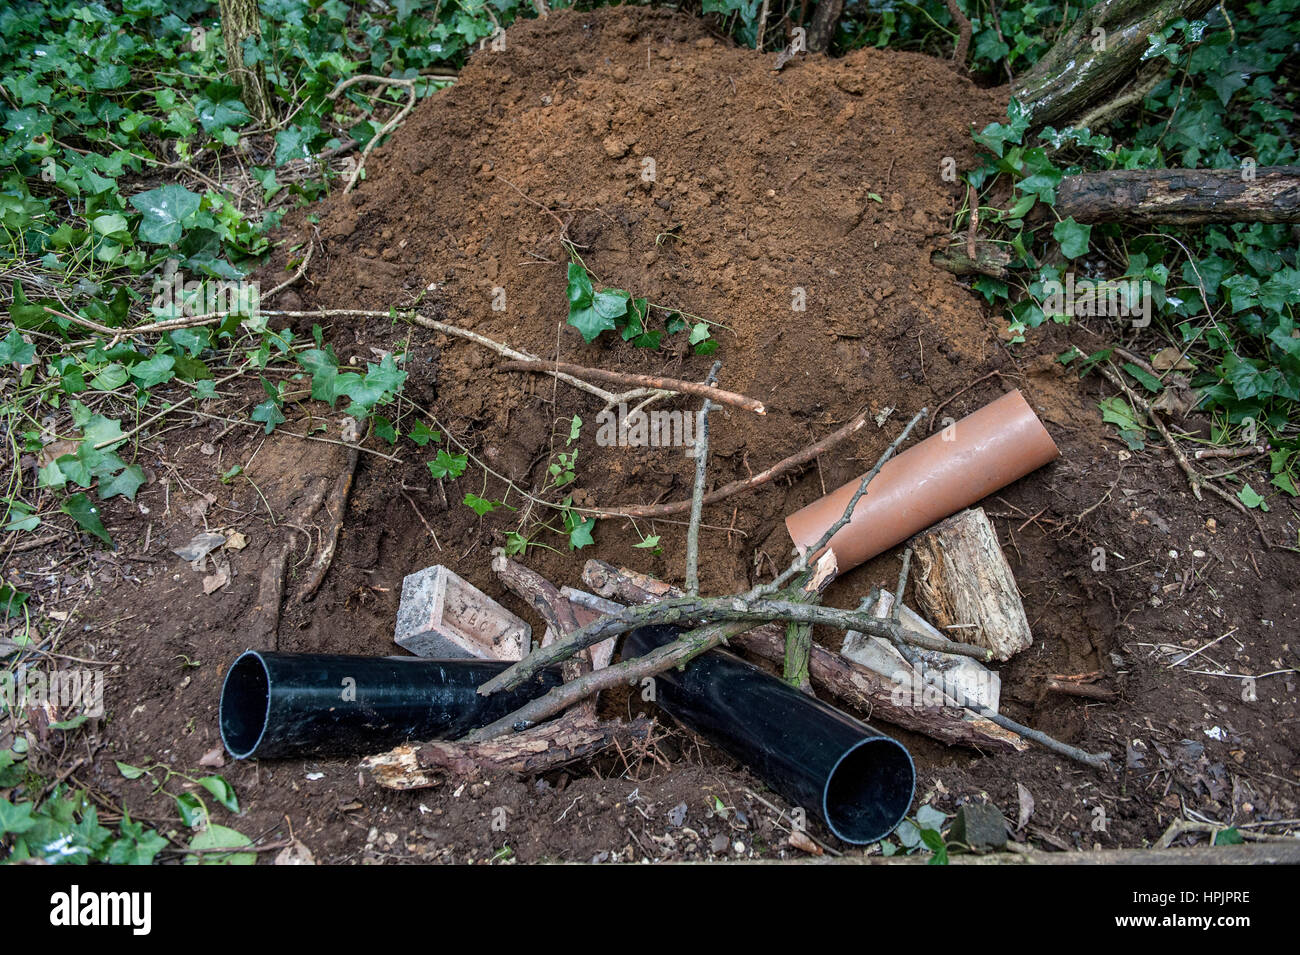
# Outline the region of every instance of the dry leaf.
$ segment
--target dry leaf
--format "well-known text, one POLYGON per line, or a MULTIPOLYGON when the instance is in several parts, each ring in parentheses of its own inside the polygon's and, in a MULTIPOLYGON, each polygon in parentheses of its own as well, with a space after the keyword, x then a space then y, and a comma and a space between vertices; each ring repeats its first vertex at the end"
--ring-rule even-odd
POLYGON ((205 595, 209 595, 226 586, 230 580, 229 564, 225 563, 219 563, 214 560, 215 570, 213 574, 203 578, 203 588, 205 595))
POLYGON ((819 856, 823 854, 822 848, 807 835, 804 831, 796 829, 790 835, 788 843, 791 847, 815 856, 819 856))
POLYGON ((1195 366, 1187 359, 1179 349, 1172 347, 1166 347, 1157 353, 1152 360, 1152 366, 1161 372, 1172 369, 1183 371, 1195 370, 1195 366))
POLYGON ((310 850, 300 841, 295 839, 291 845, 284 848, 276 855, 274 861, 274 865, 315 865, 316 863, 310 850))
POLYGON ((1029 790, 1022 784, 1017 781, 1017 787, 1019 802, 1019 808, 1017 824, 1017 830, 1023 830, 1034 812, 1035 802, 1029 790))
MULTIPOLYGON (((183 547, 173 549, 173 553, 192 564, 196 564, 212 551, 226 543, 225 535, 213 532, 204 532, 194 536, 188 544, 183 547)), ((200 564, 194 569, 202 570, 204 565, 200 564)))
POLYGON ((238 531, 233 531, 226 537, 224 546, 229 549, 234 550, 243 550, 247 545, 247 537, 238 531))
POLYGON ((222 746, 218 746, 205 753, 198 762, 200 766, 211 768, 220 768, 225 766, 224 751, 222 746))

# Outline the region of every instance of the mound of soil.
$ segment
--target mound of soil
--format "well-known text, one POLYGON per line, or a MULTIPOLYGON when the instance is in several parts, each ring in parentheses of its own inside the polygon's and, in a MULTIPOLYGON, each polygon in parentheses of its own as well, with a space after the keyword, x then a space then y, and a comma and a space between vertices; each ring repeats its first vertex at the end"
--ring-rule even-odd
MULTIPOLYGON (((285 246, 319 243, 306 280, 273 307, 379 309, 406 305, 547 358, 700 380, 721 357, 721 385, 765 401, 765 417, 727 408, 712 419, 711 483, 747 477, 828 433, 866 406, 883 421, 800 474, 706 509, 701 561, 706 592, 731 593, 785 565, 790 549, 781 518, 862 471, 922 405, 960 418, 1010 387, 1022 388, 1061 446, 1062 458, 987 502, 1019 580, 1036 643, 1001 670, 1007 715, 1090 750, 1109 750, 1126 769, 1109 779, 1040 750, 988 758, 899 733, 918 758, 920 800, 951 811, 960 800, 990 797, 1015 820, 1024 788, 1036 806, 1021 836, 1057 846, 1142 845, 1189 805, 1223 821, 1295 817, 1295 672, 1260 679, 1256 699, 1244 701, 1241 681, 1170 669, 1161 645, 1193 649, 1231 629, 1234 635, 1203 655, 1240 673, 1294 668, 1295 580, 1295 557, 1259 546, 1256 525, 1228 508, 1194 501, 1172 459, 1154 446, 1136 457, 1104 432, 1096 406, 1100 385, 1072 378, 1054 359, 1075 335, 1086 352, 1100 345, 1084 328, 1050 329, 1029 349, 1010 351, 977 296, 929 261, 962 197, 939 173, 947 156, 962 169, 974 160, 969 130, 1001 116, 1006 101, 926 56, 873 50, 793 61, 778 73, 768 58, 718 42, 700 22, 663 11, 619 8, 515 24, 503 52, 478 52, 453 87, 421 105, 369 162, 360 187, 290 221, 285 246), (566 324, 566 234, 600 282, 716 321, 717 355, 696 356, 680 333, 655 352, 604 339, 588 345, 566 324), (1045 676, 1094 672, 1122 698, 1109 706, 1044 694, 1045 676), (1093 571, 1096 547, 1110 555, 1110 572, 1093 571)), ((137 764, 158 758, 189 772, 216 744, 216 701, 224 666, 248 645, 290 650, 389 654, 402 577, 426 565, 444 562, 540 628, 540 622, 494 580, 488 559, 507 531, 557 518, 477 468, 441 487, 424 467, 432 452, 401 441, 390 458, 363 454, 331 573, 310 601, 295 593, 329 518, 312 510, 345 463, 343 449, 277 434, 268 439, 206 420, 156 453, 185 477, 141 490, 154 549, 97 599, 86 619, 108 630, 97 649, 122 661, 110 683, 109 745, 92 770, 94 782, 148 817, 150 797, 117 777, 108 756, 137 764), (168 551, 195 533, 194 503, 204 519, 242 529, 251 544, 231 558, 235 578, 213 595, 168 551), (261 571, 288 542, 291 571, 283 614, 267 613, 261 571), (519 507, 480 518, 459 502, 468 491, 519 507), (238 460, 255 487, 217 478, 238 460), (217 463, 200 446, 223 429, 217 463)), ((226 765, 245 806, 243 831, 288 835, 284 816, 320 859, 491 859, 507 844, 519 860, 666 857, 783 852, 774 796, 723 755, 671 731, 651 756, 605 760, 581 777, 491 781, 406 794, 377 790, 349 760, 226 765), (491 826, 498 805, 508 808, 506 830, 491 826), (714 796, 740 813, 717 814, 714 796)), ((499 359, 480 346, 385 321, 338 320, 324 330, 344 361, 374 360, 375 349, 407 351, 408 394, 501 475, 549 502, 547 466, 576 413, 584 418, 573 501, 606 506, 688 498, 694 465, 680 450, 597 446, 598 400, 547 379, 493 369, 499 359)), ((680 581, 685 541, 681 523, 602 520, 593 546, 573 555, 545 528, 525 561, 556 582, 577 585, 588 555, 680 581), (658 534, 657 550, 635 547, 658 534)), ((898 573, 893 552, 838 580, 827 601, 841 607, 898 573)), ((339 421, 297 413, 281 429, 338 438, 339 421)), ((143 538, 146 519, 115 504, 109 518, 119 539, 143 538)), ((1295 540, 1295 526, 1270 514, 1272 538, 1295 540)), ((253 394, 213 406, 234 417, 253 394)), ((602 706, 626 715, 631 704, 614 694, 602 706)))

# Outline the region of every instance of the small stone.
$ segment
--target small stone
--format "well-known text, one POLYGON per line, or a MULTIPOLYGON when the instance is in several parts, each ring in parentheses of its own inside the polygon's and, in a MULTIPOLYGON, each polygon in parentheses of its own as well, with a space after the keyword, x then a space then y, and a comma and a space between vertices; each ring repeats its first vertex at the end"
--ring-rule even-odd
POLYGON ((968 803, 960 808, 950 829, 948 837, 949 842, 966 844, 975 850, 983 851, 1001 849, 1006 846, 1007 840, 1006 821, 997 807, 986 803, 968 803))

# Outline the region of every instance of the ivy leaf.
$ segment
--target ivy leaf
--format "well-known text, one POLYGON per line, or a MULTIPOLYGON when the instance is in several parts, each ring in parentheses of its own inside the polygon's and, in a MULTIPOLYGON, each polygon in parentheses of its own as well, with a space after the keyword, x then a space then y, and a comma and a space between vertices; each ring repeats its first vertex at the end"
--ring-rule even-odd
POLYGON ((214 850, 235 850, 252 845, 251 839, 236 830, 221 825, 210 825, 191 839, 189 849, 202 852, 203 856, 187 856, 185 864, 222 865, 256 865, 257 854, 252 852, 215 852, 214 850))
POLYGON ((218 802, 232 813, 239 813, 239 804, 234 790, 226 780, 221 775, 212 775, 199 780, 199 785, 211 793, 218 802))
POLYGON ((0 341, 0 364, 10 364, 27 365, 33 362, 35 354, 34 346, 26 341, 16 327, 11 329, 4 339, 0 341))
POLYGON ((568 281, 567 292, 570 308, 567 323, 578 330, 586 342, 593 342, 603 331, 616 329, 615 317, 626 313, 628 299, 625 294, 621 297, 610 292, 603 292, 600 307, 589 276, 584 268, 572 261, 568 267, 568 281))
POLYGON ((398 435, 396 429, 390 420, 383 416, 376 414, 372 416, 372 429, 374 434, 392 445, 396 443, 398 435))
POLYGON ((444 449, 440 449, 434 461, 428 462, 428 467, 434 479, 442 479, 447 477, 456 478, 463 474, 467 467, 467 456, 463 454, 452 454, 444 449))
POLYGON ((275 166, 279 167, 295 159, 306 159, 311 157, 310 144, 319 132, 314 128, 292 125, 277 133, 275 137, 276 146, 275 159, 275 166))
POLYGON ((143 214, 138 232, 142 240, 162 245, 170 245, 179 241, 183 234, 185 221, 198 213, 202 197, 181 186, 171 184, 132 196, 130 203, 143 214))
POLYGON ((146 770, 120 761, 115 761, 116 766, 123 777, 129 780, 134 780, 139 778, 145 774, 146 770))
POLYGON ((1086 254, 1089 246, 1091 226, 1077 223, 1072 216, 1056 223, 1053 229, 1053 237, 1060 243, 1061 251, 1067 258, 1074 259, 1086 254))
POLYGON ((8 584, 0 584, 0 609, 3 609, 3 617, 16 616, 20 614, 29 597, 26 593, 17 590, 8 584))
POLYGON ((249 121, 250 115, 246 107, 237 97, 227 97, 218 101, 210 99, 205 96, 200 96, 195 101, 195 114, 204 130, 209 133, 243 125, 249 121))
POLYGON ((572 550, 580 549, 593 543, 593 531, 597 522, 596 518, 579 519, 571 515, 566 521, 569 525, 569 543, 572 550))
POLYGON ((488 500, 472 493, 467 493, 462 501, 481 518, 493 511, 502 503, 488 500))
POLYGON ((193 793, 183 793, 172 796, 183 824, 190 828, 195 828, 201 825, 208 817, 207 811, 201 799, 193 793))
POLYGON ((264 433, 269 435, 277 425, 284 423, 286 419, 282 413, 275 398, 270 398, 256 405, 250 416, 251 420, 264 423, 265 427, 264 433))
POLYGON ((85 531, 98 538, 110 547, 114 547, 112 539, 106 530, 100 517, 98 508, 92 503, 85 493, 78 492, 72 495, 64 501, 61 507, 61 511, 67 514, 85 531))
POLYGON ((426 446, 429 442, 439 443, 441 440, 441 435, 438 431, 431 429, 423 422, 419 422, 411 428, 407 435, 417 446, 422 447, 426 446))
POLYGON ((126 367, 116 361, 104 366, 92 380, 90 384, 93 389, 104 391, 112 391, 124 385, 129 379, 129 374, 126 367))
POLYGON ((1151 393, 1157 393, 1162 390, 1163 385, 1159 378, 1151 374, 1139 366, 1131 362, 1126 362, 1123 366, 1124 370, 1139 382, 1151 393))
POLYGON ((1266 512, 1270 510, 1269 506, 1263 497, 1253 490, 1249 483, 1246 483, 1238 493, 1237 497, 1247 508, 1254 509, 1259 509, 1266 512))
POLYGON ((171 355, 157 354, 151 358, 131 366, 129 373, 142 388, 150 388, 163 383, 172 379, 175 360, 171 355))
POLYGON ((0 798, 0 835, 12 834, 17 835, 27 832, 35 826, 38 821, 32 817, 32 803, 22 802, 15 804, 4 798, 0 798))
POLYGON ((129 501, 134 501, 137 490, 146 481, 142 468, 138 465, 130 465, 108 480, 101 479, 99 485, 99 496, 101 500, 110 498, 119 495, 126 497, 129 501))

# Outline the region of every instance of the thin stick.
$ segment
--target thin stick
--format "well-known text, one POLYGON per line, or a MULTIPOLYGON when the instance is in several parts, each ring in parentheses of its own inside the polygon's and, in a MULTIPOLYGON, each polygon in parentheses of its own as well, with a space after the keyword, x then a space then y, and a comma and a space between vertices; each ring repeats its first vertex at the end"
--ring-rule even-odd
MULTIPOLYGON (((972 702, 967 698, 961 688, 950 682, 946 673, 940 670, 939 677, 942 690, 963 708, 1062 755, 1096 769, 1107 771, 1111 769, 1109 753, 1091 753, 1065 743, 972 702)), ((923 679, 927 668, 924 660, 894 629, 887 636, 899 652, 923 679)), ((904 569, 894 606, 896 613, 906 581, 907 564, 910 557, 910 550, 905 552, 904 569)))
POLYGON ((755 399, 723 390, 706 384, 658 376, 591 368, 565 362, 533 360, 508 361, 499 367, 503 370, 512 370, 550 373, 561 372, 585 379, 601 380, 623 385, 630 385, 694 395, 709 398, 721 404, 731 405, 762 415, 766 413, 764 405, 755 399))
POLYGON ((891 621, 896 625, 900 623, 900 615, 913 552, 911 547, 907 547, 902 556, 902 564, 891 610, 891 621))
POLYGON ((382 138, 394 130, 413 109, 417 101, 414 79, 402 79, 363 74, 358 74, 339 83, 327 98, 334 101, 348 88, 360 82, 369 82, 404 87, 408 95, 407 103, 392 116, 371 138, 363 150, 343 191, 343 195, 347 195, 354 187, 360 176, 366 160, 382 138))
MULTIPOLYGON (((694 449, 696 460, 696 469, 692 500, 692 505, 686 540, 685 580, 686 589, 689 594, 697 594, 699 590, 698 566, 699 533, 703 505, 704 489, 707 478, 707 468, 709 433, 709 413, 712 407, 711 399, 706 398, 702 404, 694 449)), ((721 367, 721 361, 715 361, 706 381, 709 385, 714 382, 721 367)))
MULTIPOLYGON (((837 446, 862 429, 869 415, 868 409, 864 409, 844 426, 819 441, 780 461, 763 471, 748 478, 731 482, 703 496, 703 505, 710 505, 739 493, 752 490, 812 461, 825 452, 837 446)), ((603 508, 588 508, 583 511, 606 517, 657 518, 688 512, 692 503, 689 499, 669 503, 649 505, 642 504, 603 508)))

